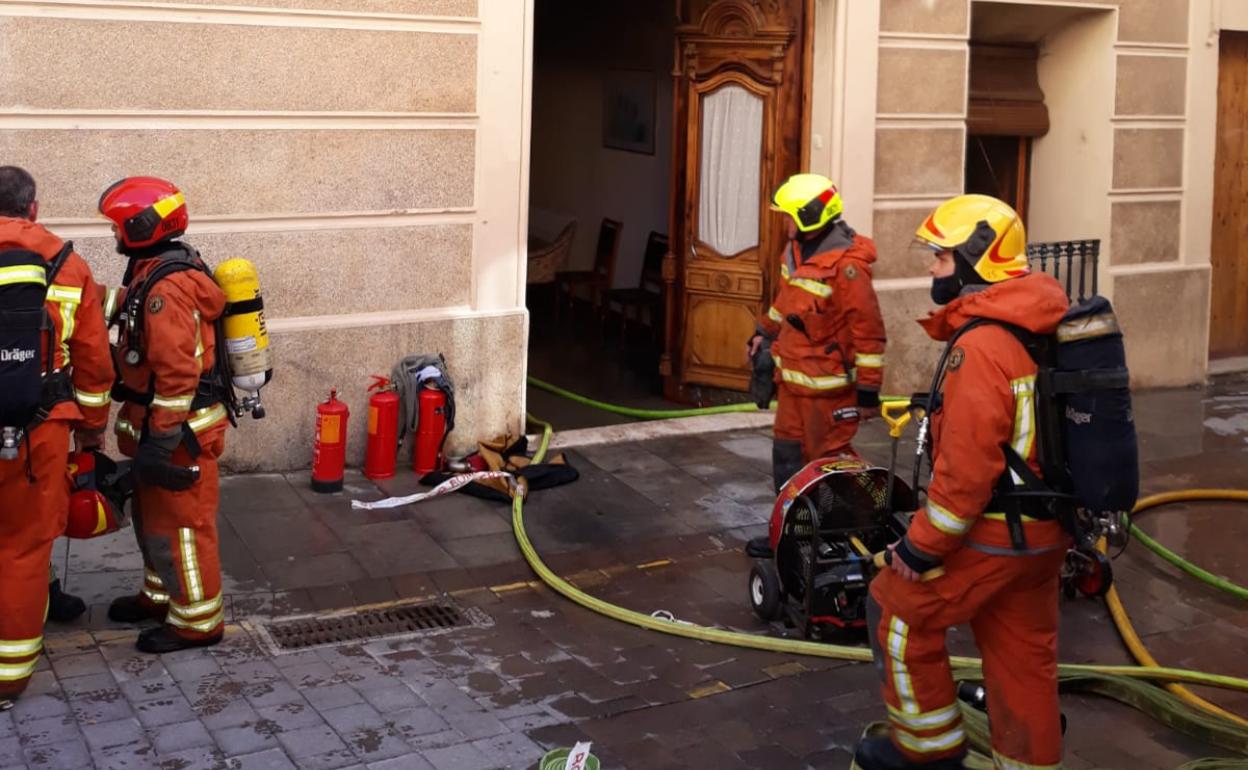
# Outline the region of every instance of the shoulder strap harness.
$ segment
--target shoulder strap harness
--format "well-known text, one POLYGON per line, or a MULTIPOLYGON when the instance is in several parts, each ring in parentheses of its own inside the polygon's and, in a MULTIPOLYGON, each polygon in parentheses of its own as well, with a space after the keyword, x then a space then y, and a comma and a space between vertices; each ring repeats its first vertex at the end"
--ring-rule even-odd
POLYGON ((1015 325, 993 319, 977 318, 961 328, 950 338, 939 361, 930 392, 930 411, 938 410, 949 357, 959 339, 973 329, 988 324, 1003 327, 1016 338, 1037 365, 1035 399, 1038 459, 1044 478, 1035 473, 1025 459, 1008 442, 1001 445, 1006 467, 998 481, 988 509, 1003 511, 1013 548, 1023 551, 1026 547, 1023 523, 1024 516, 1036 520, 1057 520, 1069 531, 1075 531, 1077 500, 1068 490, 1072 489, 1066 464, 1061 417, 1056 400, 1057 393, 1073 392, 1068 388, 1083 386, 1084 380, 1100 379, 1088 372, 1058 372, 1055 368, 1055 341, 1052 336, 1035 334, 1015 325))
MULTIPOLYGON (((128 292, 120 311, 110 324, 125 328, 126 333, 123 357, 127 364, 134 366, 142 362, 146 353, 145 328, 148 296, 155 285, 168 276, 190 270, 211 274, 194 248, 186 244, 178 243, 183 255, 161 257, 159 263, 138 285, 128 292)), ((188 411, 193 412, 219 403, 224 404, 231 425, 237 426, 237 402, 230 380, 227 359, 223 346, 224 337, 223 321, 220 317, 214 321, 216 352, 212 369, 202 373, 193 399, 188 411)), ((152 403, 155 393, 154 381, 146 393, 135 391, 124 385, 119 378, 112 388, 112 399, 147 407, 152 403)), ((199 454, 198 440, 188 424, 184 422, 183 430, 185 442, 193 457, 199 454)), ((147 431, 146 420, 142 430, 147 431)))

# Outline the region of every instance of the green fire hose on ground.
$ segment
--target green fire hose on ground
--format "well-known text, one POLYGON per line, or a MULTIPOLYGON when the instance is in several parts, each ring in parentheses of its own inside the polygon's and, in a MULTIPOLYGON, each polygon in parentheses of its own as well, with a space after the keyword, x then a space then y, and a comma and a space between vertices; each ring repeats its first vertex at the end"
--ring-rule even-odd
MULTIPOLYGON (((1112 698, 1135 708, 1177 730, 1241 756, 1248 756, 1248 721, 1192 694, 1183 684, 1248 692, 1248 679, 1159 666, 1143 646, 1128 619, 1115 589, 1107 598, 1116 625, 1140 666, 1060 664, 1059 681, 1064 692, 1086 692, 1112 698)), ((585 593, 549 569, 531 543, 524 526, 523 503, 526 491, 522 483, 513 500, 512 523, 517 542, 527 562, 545 584, 574 602, 610 618, 658 632, 703 641, 788 654, 805 655, 857 662, 871 662, 871 652, 864 648, 760 636, 662 619, 614 605, 585 593)), ((642 410, 603 404, 530 377, 530 384, 586 404, 628 416, 657 419, 758 410, 753 403, 697 409, 667 410, 642 410)), ((1166 560, 1208 584, 1240 598, 1248 598, 1248 590, 1189 563, 1142 532, 1132 523, 1131 534, 1166 560)), ((966 762, 970 768, 992 768, 991 751, 986 715, 961 703, 968 739, 975 750, 966 762)), ((1195 500, 1223 500, 1248 501, 1248 490, 1190 490, 1145 498, 1137 505, 1136 514, 1165 504, 1195 500)), ((983 678, 980 660, 955 656, 951 661, 956 679, 977 681, 983 678)), ((1227 770, 1244 767, 1244 760, 1210 758, 1187 763, 1178 770, 1227 770)), ((529 420, 543 430, 535 462, 543 460, 553 435, 553 426, 529 414, 529 420)))

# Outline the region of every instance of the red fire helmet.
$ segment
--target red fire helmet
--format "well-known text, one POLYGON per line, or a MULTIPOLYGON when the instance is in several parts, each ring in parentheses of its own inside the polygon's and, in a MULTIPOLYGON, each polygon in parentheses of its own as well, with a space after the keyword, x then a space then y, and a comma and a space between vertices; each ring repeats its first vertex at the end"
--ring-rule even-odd
POLYGON ((128 466, 123 468, 103 454, 93 451, 70 454, 68 464, 68 479, 70 490, 68 518, 65 535, 72 539, 88 539, 118 531, 126 525, 124 510, 125 502, 128 497, 128 466))
POLYGON ((98 208, 100 213, 113 222, 116 236, 123 246, 134 249, 150 246, 182 235, 188 226, 189 220, 185 198, 179 189, 169 181, 153 177, 137 176, 121 179, 106 189, 99 199, 98 208))

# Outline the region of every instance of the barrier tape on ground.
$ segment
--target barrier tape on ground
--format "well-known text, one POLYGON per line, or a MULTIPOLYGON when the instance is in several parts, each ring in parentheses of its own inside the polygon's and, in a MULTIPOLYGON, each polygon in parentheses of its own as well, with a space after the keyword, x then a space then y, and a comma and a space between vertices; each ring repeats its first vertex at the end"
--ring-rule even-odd
POLYGON ((473 482, 490 479, 505 479, 513 492, 517 486, 515 478, 510 473, 499 471, 482 471, 454 476, 429 491, 401 497, 393 497, 371 502, 352 500, 352 508, 358 510, 374 510, 396 508, 452 493, 473 482))

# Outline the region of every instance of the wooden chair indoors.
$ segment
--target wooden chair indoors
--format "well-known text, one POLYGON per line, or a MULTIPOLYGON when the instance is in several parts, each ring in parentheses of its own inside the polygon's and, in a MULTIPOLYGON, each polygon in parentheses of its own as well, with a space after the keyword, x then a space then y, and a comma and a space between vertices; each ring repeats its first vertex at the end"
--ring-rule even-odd
POLYGON ((528 254, 527 284, 545 284, 554 282, 558 273, 566 267, 576 229, 576 220, 567 223, 551 243, 542 243, 531 238, 528 254))
POLYGON ((647 239, 639 285, 634 288, 614 289, 608 292, 608 307, 613 301, 620 304, 621 335, 626 334, 628 322, 633 320, 635 311, 637 323, 641 323, 643 310, 647 315, 652 340, 657 338, 657 332, 663 308, 663 294, 662 263, 669 244, 667 236, 651 230, 647 239))
POLYGON ((578 288, 583 286, 588 289, 595 313, 601 322, 605 317, 606 304, 605 298, 612 285, 622 230, 621 222, 603 217, 596 246, 593 269, 585 271, 566 271, 558 272, 555 277, 556 290, 555 303, 556 321, 559 316, 559 307, 566 292, 569 309, 573 309, 573 304, 578 288))

